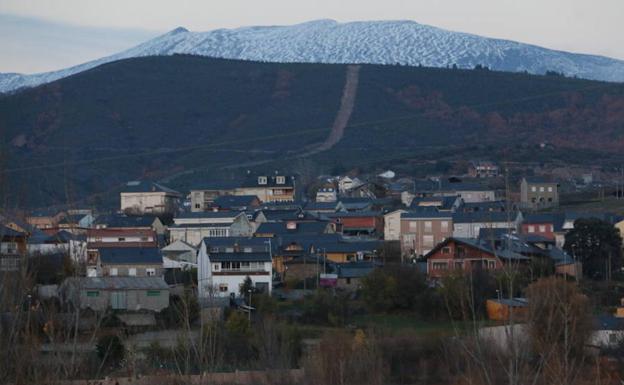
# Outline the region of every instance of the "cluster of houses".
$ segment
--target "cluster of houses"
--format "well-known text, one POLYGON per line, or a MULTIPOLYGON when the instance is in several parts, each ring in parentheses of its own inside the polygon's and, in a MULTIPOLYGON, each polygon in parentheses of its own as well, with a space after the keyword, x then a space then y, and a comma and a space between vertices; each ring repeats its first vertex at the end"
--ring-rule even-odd
MULTIPOLYGON (((397 256, 405 263, 415 263, 434 281, 451 271, 475 269, 498 270, 509 264, 527 265, 536 259, 551 261, 557 273, 575 276, 581 273, 580 264, 562 250, 564 237, 581 213, 535 213, 536 210, 557 206, 559 202, 559 184, 539 178, 524 178, 520 184, 520 201, 503 200, 500 191, 481 181, 498 176, 499 169, 488 162, 475 164, 469 180, 395 180, 393 172, 386 172, 374 181, 364 181, 354 177, 324 178, 313 199, 303 200, 294 175, 251 175, 241 184, 222 183, 191 190, 187 196, 160 184, 147 181, 129 182, 121 193, 119 210, 111 214, 97 214, 88 210, 75 210, 34 212, 22 220, 6 215, 0 218, 0 273, 9 273, 22 268, 25 255, 64 254, 82 268, 77 275, 66 279, 58 288, 59 296, 81 308, 99 311, 109 308, 131 312, 157 312, 167 307, 171 293, 175 292, 180 271, 197 272, 197 293, 200 303, 240 297, 242 284, 249 279, 256 291, 270 293, 283 282, 316 279, 321 286, 357 289, 362 278, 391 258, 389 245, 395 245, 397 256), (381 188, 385 192, 383 197, 377 196, 381 188)), ((602 218, 620 227, 624 225, 619 217, 604 214, 602 218)))

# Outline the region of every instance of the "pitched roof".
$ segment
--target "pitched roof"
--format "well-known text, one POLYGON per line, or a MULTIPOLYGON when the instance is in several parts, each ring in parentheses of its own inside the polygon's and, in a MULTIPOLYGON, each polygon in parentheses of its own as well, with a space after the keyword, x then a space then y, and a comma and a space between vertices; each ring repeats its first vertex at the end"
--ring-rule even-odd
POLYGON ((169 287, 162 277, 133 277, 110 276, 106 277, 80 277, 68 278, 65 282, 65 284, 70 284, 78 287, 83 290, 167 290, 169 287))
POLYGON ((523 223, 555 223, 557 220, 557 216, 558 215, 550 213, 552 214, 527 214, 524 218, 523 223))
POLYGON ((105 225, 109 228, 141 227, 150 228, 153 224, 157 217, 153 216, 137 216, 115 215, 104 215, 102 216, 98 216, 95 221, 95 224, 105 225))
POLYGON ((436 210, 411 210, 401 214, 401 219, 452 219, 453 215, 449 212, 440 212, 436 210))
POLYGON ((372 272, 377 266, 377 265, 371 262, 349 262, 351 263, 337 264, 336 266, 338 278, 361 278, 366 276, 372 272))
POLYGON ((103 248, 99 249, 100 261, 105 264, 111 264, 115 265, 120 264, 162 264, 162 257, 159 249, 155 247, 150 248, 103 248))
POLYGON ((340 201, 328 202, 324 202, 308 201, 304 206, 304 210, 308 211, 327 210, 335 210, 339 208, 341 204, 340 201))
POLYGON ((155 233, 152 229, 132 228, 105 228, 101 229, 87 229, 87 237, 126 237, 130 236, 151 237, 155 238, 155 233))
POLYGON ((529 176, 523 178, 528 182, 526 183, 535 184, 557 184, 557 182, 552 181, 542 176, 529 176))
POLYGON ((453 223, 479 223, 506 222, 508 221, 513 222, 516 220, 518 213, 516 212, 500 212, 479 211, 475 212, 463 212, 453 213, 453 223))
POLYGON ((174 190, 160 184, 154 182, 148 181, 128 181, 121 193, 138 193, 159 192, 177 195, 180 195, 180 193, 174 190))
POLYGON ((179 239, 163 248, 162 247, 162 251, 197 251, 197 247, 194 246, 184 241, 184 240, 179 239))
POLYGON ((256 231, 256 234, 273 234, 277 235, 292 234, 322 234, 326 232, 328 227, 330 224, 327 222, 317 222, 296 222, 292 228, 288 227, 294 224, 291 222, 266 222, 261 224, 256 231))
POLYGON ((174 220, 177 218, 184 219, 193 219, 208 218, 206 219, 215 218, 235 218, 244 213, 240 211, 206 211, 204 212, 188 212, 180 213, 174 220))
POLYGON ((254 195, 224 195, 217 197, 214 201, 214 205, 220 207, 224 208, 241 207, 246 207, 251 206, 255 202, 259 202, 258 196, 254 195))
POLYGON ((221 247, 238 246, 242 247, 253 246, 268 246, 268 242, 267 238, 257 237, 206 237, 201 241, 208 247, 221 247))

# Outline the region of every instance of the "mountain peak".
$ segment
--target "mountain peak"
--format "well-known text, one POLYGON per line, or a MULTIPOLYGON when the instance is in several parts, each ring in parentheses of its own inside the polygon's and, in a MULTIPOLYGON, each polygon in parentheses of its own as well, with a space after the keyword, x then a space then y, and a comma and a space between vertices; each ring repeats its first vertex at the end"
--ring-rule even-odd
POLYGON ((167 35, 174 35, 176 34, 189 32, 189 30, 183 27, 180 26, 176 28, 167 33, 167 35))
POLYGON ((340 22, 329 19, 322 19, 289 26, 253 26, 234 29, 222 29, 205 32, 191 32, 181 27, 120 53, 59 71, 30 75, 0 76, 0 93, 46 83, 110 62, 134 57, 182 54, 264 62, 344 64, 348 63, 405 65, 412 66, 473 68, 478 65, 487 67, 493 70, 542 74, 552 71, 582 78, 607 81, 624 82, 624 61, 598 56, 576 54, 548 49, 512 41, 496 39, 442 29, 408 20, 340 22))

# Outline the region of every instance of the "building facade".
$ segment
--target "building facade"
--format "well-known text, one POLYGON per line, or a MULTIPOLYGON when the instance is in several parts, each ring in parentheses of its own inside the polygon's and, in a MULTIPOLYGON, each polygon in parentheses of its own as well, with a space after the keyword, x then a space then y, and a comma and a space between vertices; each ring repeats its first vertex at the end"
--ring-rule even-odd
POLYGON ((521 207, 527 209, 536 210, 553 207, 558 207, 559 203, 559 184, 539 177, 527 177, 522 179, 520 187, 520 195, 521 207))
POLYGON ((452 236, 453 230, 453 219, 451 213, 437 212, 407 212, 401 214, 401 232, 400 236, 402 256, 422 256, 426 254, 438 244, 447 238, 452 236))

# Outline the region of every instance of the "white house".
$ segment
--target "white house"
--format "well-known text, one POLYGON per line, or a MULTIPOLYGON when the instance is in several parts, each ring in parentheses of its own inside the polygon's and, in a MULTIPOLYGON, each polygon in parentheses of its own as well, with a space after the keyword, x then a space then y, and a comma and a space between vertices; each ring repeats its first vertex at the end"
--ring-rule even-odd
POLYGON ((475 239, 479 237, 479 233, 481 229, 505 229, 518 230, 519 226, 523 219, 521 212, 472 212, 468 213, 453 213, 453 237, 460 238, 471 238, 475 239))
POLYGON ((316 202, 335 202, 337 199, 337 193, 335 188, 331 187, 322 187, 317 191, 316 196, 316 202))
POLYGON ((257 251, 252 248, 236 248, 231 251, 224 252, 220 250, 216 252, 211 251, 210 239, 206 238, 201 243, 198 255, 198 282, 200 299, 215 297, 223 297, 238 296, 242 285, 248 276, 256 289, 268 293, 272 292, 272 260, 270 250, 257 251))
POLYGON ((186 242, 182 240, 176 240, 176 241, 163 248, 162 249, 163 256, 171 260, 176 261, 181 261, 190 263, 195 264, 197 263, 197 247, 186 242))
POLYGON ((362 181, 355 177, 351 179, 348 175, 344 177, 339 177, 338 180, 338 189, 341 194, 351 190, 360 186, 364 184, 362 181))
POLYGON ((247 216, 244 212, 229 211, 220 211, 216 212, 197 212, 185 213, 174 219, 174 223, 169 229, 171 243, 180 240, 192 245, 199 245, 202 239, 208 237, 220 237, 251 236, 254 231, 254 226, 249 220, 247 216))
POLYGON ((396 241, 400 240, 401 234, 401 214, 408 211, 400 209, 388 213, 384 215, 384 240, 389 241, 396 241))
POLYGON ((174 214, 181 196, 178 192, 156 183, 143 181, 132 181, 127 183, 124 189, 120 194, 121 202, 120 207, 121 211, 128 212, 134 214, 143 214, 147 213, 156 214, 174 214))

